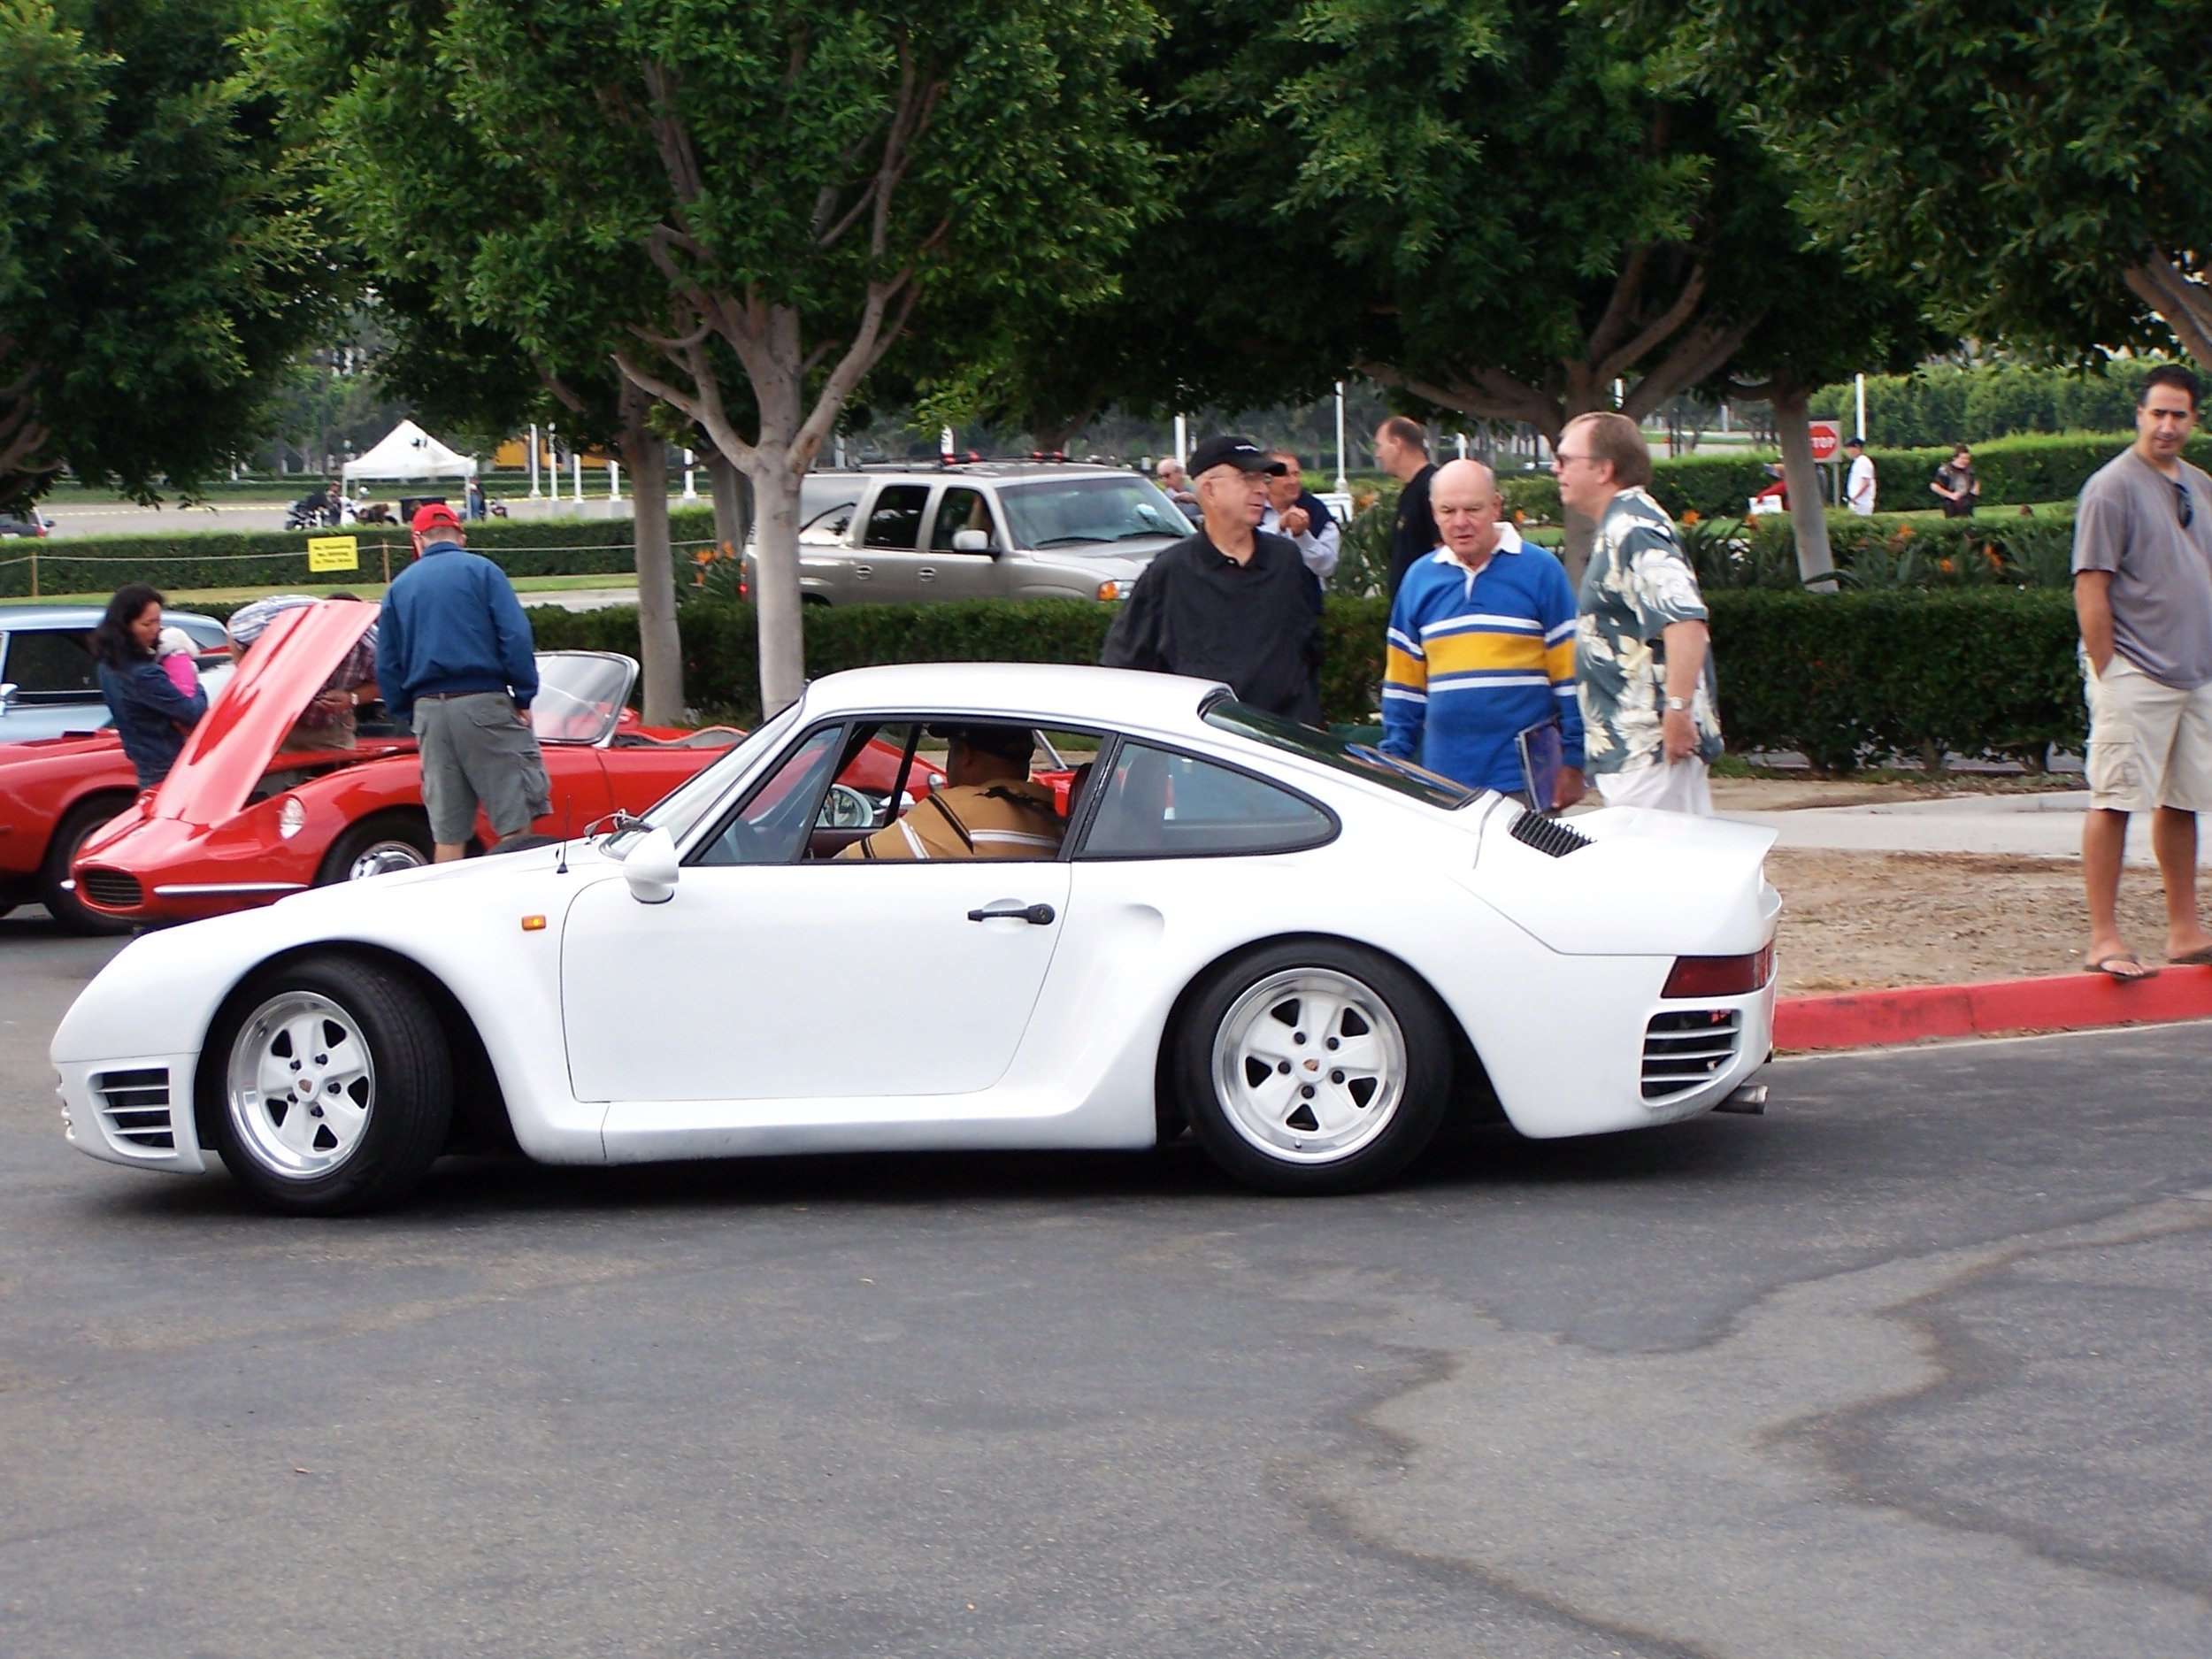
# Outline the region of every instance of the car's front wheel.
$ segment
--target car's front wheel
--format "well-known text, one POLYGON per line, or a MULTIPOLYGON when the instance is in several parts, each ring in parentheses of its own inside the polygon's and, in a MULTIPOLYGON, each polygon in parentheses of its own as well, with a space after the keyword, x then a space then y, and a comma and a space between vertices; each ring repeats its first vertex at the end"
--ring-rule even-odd
POLYGON ((60 819, 50 841, 42 872, 41 898, 56 923, 65 931, 79 934, 109 934, 130 932, 135 924, 130 918, 108 915, 87 906, 77 895, 70 869, 80 848, 93 833, 131 806, 128 795, 95 796, 75 806, 60 819))
POLYGON ((318 957, 291 963, 264 976, 234 1001, 228 1017, 211 1037, 202 1076, 214 1144, 232 1174, 266 1204, 294 1213, 331 1216, 391 1202, 418 1183, 446 1144, 452 1113, 452 1064, 443 1033, 427 1000, 411 981, 384 967, 351 958, 318 957))
POLYGON ((1326 940, 1271 945, 1233 960, 1214 972, 1189 1000, 1175 1037, 1173 1077, 1194 1133, 1210 1155, 1233 1179, 1263 1191, 1293 1194, 1339 1194, 1376 1185, 1398 1174, 1433 1140, 1451 1094, 1453 1055, 1448 1029, 1430 993, 1402 968, 1375 953, 1326 940))

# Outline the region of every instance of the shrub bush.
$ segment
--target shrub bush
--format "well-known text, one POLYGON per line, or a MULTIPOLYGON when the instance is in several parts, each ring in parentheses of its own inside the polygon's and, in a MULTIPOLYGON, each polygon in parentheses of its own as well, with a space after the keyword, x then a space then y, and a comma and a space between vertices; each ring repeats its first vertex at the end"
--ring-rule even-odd
MULTIPOLYGON (((265 585, 273 589, 334 580, 332 573, 309 573, 304 544, 310 534, 350 534, 358 538, 360 569, 335 579, 381 584, 412 558, 409 537, 403 528, 358 526, 311 532, 181 532, 157 536, 48 539, 36 545, 38 588, 42 594, 109 592, 130 581, 147 581, 165 590, 265 585)), ((516 576, 629 572, 636 565, 631 519, 485 520, 467 526, 468 545, 516 576)), ((27 596, 32 591, 31 555, 25 541, 0 542, 0 597, 27 596)), ((712 545, 712 510, 687 507, 671 511, 671 534, 680 562, 690 547, 712 545)))

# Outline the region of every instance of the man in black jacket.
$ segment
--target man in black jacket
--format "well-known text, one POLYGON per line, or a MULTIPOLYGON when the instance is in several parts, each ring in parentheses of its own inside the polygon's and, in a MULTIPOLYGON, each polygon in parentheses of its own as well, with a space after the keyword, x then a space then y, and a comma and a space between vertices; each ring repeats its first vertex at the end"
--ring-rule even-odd
POLYGON ((1320 710, 1315 672, 1320 647, 1318 621, 1308 595, 1309 576, 1298 549, 1290 540, 1256 529, 1268 504, 1267 482, 1283 465, 1246 437, 1217 436, 1203 440, 1191 456, 1190 471, 1203 516, 1198 533, 1161 552, 1141 575, 1108 634, 1102 664, 1225 680, 1249 706, 1318 725, 1320 710))
POLYGON ((1378 464, 1402 485, 1394 519, 1388 592, 1394 601, 1407 572, 1441 545, 1430 503, 1430 483, 1437 469, 1428 457, 1426 433, 1419 424, 1404 416, 1393 416, 1381 422, 1373 442, 1378 464))

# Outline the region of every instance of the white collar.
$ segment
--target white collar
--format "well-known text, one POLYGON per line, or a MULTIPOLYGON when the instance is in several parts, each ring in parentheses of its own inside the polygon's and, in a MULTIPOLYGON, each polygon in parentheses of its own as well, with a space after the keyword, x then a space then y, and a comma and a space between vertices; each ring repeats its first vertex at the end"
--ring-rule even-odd
MULTIPOLYGON (((1492 554, 1493 558, 1501 554, 1518 554, 1524 551, 1525 544, 1517 527, 1510 521, 1498 521, 1499 541, 1492 554)), ((1464 572, 1468 569, 1446 545, 1439 545, 1431 556, 1436 563, 1454 566, 1464 572)), ((1480 572, 1468 572, 1472 575, 1480 572)), ((1484 568, 1488 568, 1486 559, 1484 568)))

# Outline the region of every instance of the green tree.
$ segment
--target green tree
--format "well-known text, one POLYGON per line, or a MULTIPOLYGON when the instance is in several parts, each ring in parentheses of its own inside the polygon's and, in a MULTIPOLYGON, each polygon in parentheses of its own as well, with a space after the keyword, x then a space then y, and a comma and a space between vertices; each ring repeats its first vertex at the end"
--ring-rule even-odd
POLYGON ((318 337, 344 283, 323 252, 301 160, 280 138, 274 101, 234 38, 249 20, 246 0, 0 0, 0 505, 21 506, 42 493, 63 467, 150 501, 165 485, 187 492, 235 457, 254 434, 265 402, 296 351, 318 337))
POLYGON ((1749 117, 1799 164, 1800 199, 1824 237, 1861 271, 1925 292, 1959 332, 2086 355, 2097 348, 2179 345, 2204 365, 2212 362, 2212 101, 2204 96, 2204 67, 2212 56, 2212 0, 2116 4, 2100 0, 1847 0, 1813 9, 1780 0, 1697 0, 1684 38, 1713 84, 1745 96, 1749 117))
MULTIPOLYGON (((357 222, 428 250, 441 239, 435 227, 408 221, 432 180, 469 231, 452 234, 469 313, 557 365, 611 354, 627 381, 678 411, 751 480, 757 505, 763 695, 772 709, 803 686, 796 542, 797 487, 864 379, 898 345, 918 306, 938 296, 981 313, 1108 288, 1104 269, 1133 230, 1148 174, 1119 67, 1148 42, 1155 21, 1141 0, 1108 0, 1077 12, 1047 0, 558 0, 524 10, 487 0, 429 6, 426 36, 353 29, 350 81, 334 104, 335 130, 357 143, 435 85, 465 143, 403 146, 404 157, 365 156, 342 142, 332 158, 357 222)), ((326 0, 340 18, 408 10, 364 0, 326 0)))

